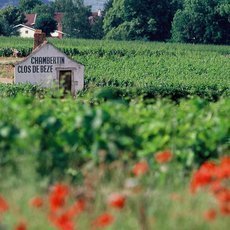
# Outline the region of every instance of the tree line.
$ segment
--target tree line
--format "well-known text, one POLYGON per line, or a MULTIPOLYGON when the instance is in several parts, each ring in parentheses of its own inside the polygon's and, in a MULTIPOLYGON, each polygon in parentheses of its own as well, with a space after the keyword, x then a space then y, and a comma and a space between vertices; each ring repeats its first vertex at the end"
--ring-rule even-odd
POLYGON ((23 13, 37 13, 38 17, 36 21, 35 28, 40 28, 48 34, 56 29, 56 22, 53 18, 54 12, 62 12, 64 16, 62 21, 63 25, 63 31, 69 37, 79 38, 128 40, 165 41, 212 44, 230 44, 230 0, 108 0, 105 4, 102 17, 95 17, 90 21, 92 15, 90 7, 84 5, 84 0, 56 0, 45 5, 41 0, 20 0, 18 7, 10 6, 0 11, 0 35, 11 36, 17 33, 13 27, 17 24, 25 22, 25 17, 23 13))
POLYGON ((155 41, 166 41, 171 40, 177 42, 204 43, 225 44, 230 44, 230 0, 110 0, 108 10, 106 13, 103 26, 106 38, 121 40, 135 40, 137 39, 155 41))
POLYGON ((103 31, 102 24, 103 18, 97 18, 92 22, 88 19, 92 14, 90 6, 85 6, 83 0, 56 0, 48 3, 44 3, 40 0, 20 0, 18 6, 9 6, 5 8, 0 10, 0 35, 7 36, 13 36, 18 35, 18 32, 15 28, 16 25, 26 23, 26 19, 25 14, 36 13, 37 15, 36 21, 34 27, 36 29, 42 29, 48 36, 57 29, 57 23, 54 18, 55 12, 59 12, 63 13, 62 24, 63 28, 63 32, 69 37, 82 38, 95 38, 99 39, 104 36, 103 31))

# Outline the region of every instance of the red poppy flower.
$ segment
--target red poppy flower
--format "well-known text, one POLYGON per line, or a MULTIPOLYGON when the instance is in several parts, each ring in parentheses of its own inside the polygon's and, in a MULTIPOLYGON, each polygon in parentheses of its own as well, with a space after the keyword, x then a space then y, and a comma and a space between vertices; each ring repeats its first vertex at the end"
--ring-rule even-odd
POLYGON ((5 212, 9 210, 9 206, 6 200, 0 195, 0 213, 1 213, 5 212))
POLYGON ((216 173, 216 177, 220 179, 226 179, 230 178, 230 157, 226 156, 224 157, 222 157, 220 163, 220 164, 216 173))
POLYGON ((215 210, 213 209, 211 209, 207 211, 204 213, 204 219, 210 221, 214 220, 216 218, 217 214, 215 210))
MULTIPOLYGON (((215 197, 219 203, 221 215, 230 215, 230 190, 228 187, 228 181, 230 178, 230 157, 228 156, 224 156, 226 157, 222 157, 219 164, 215 164, 211 162, 205 162, 197 171, 193 176, 191 183, 191 188, 192 192, 196 192, 197 189, 201 187, 208 187, 215 197)), ((205 218, 209 220, 215 219, 215 215, 213 211, 210 211, 206 213, 205 218)))
POLYGON ((77 201, 66 211, 66 212, 68 216, 72 218, 78 215, 84 211, 85 209, 86 204, 85 200, 81 199, 77 201))
POLYGON ((15 230, 27 230, 27 226, 25 222, 23 221, 20 222, 15 226, 15 230))
POLYGON ((226 203, 230 202, 230 189, 224 188, 222 190, 218 192, 215 196, 218 200, 218 201, 222 203, 226 203))
POLYGON ((56 184, 53 188, 53 189, 49 197, 50 209, 54 212, 63 207, 65 204, 66 197, 67 197, 69 193, 69 189, 68 186, 60 184, 56 184))
POLYGON ((114 193, 110 195, 108 199, 108 202, 109 206, 119 209, 122 209, 125 205, 126 200, 124 195, 116 193, 114 193))
POLYGON ((74 230, 74 228, 75 230, 74 223, 71 218, 67 213, 64 213, 58 216, 54 215, 55 214, 50 214, 49 217, 50 222, 60 230, 74 230))
POLYGON ((219 180, 215 180, 217 181, 212 182, 210 186, 210 190, 213 194, 217 194, 223 190, 224 188, 222 185, 221 181, 219 180))
POLYGON ((29 203, 30 205, 31 206, 35 208, 39 208, 43 206, 43 199, 40 197, 35 197, 31 199, 29 203))
POLYGON ((162 163, 167 163, 172 160, 173 154, 170 152, 172 151, 167 150, 165 151, 156 153, 154 156, 155 159, 157 163, 164 164, 162 163))
POLYGON ((230 163, 230 156, 223 156, 221 159, 220 166, 228 165, 229 167, 230 163))
POLYGON ((137 163, 136 163, 133 168, 132 171, 135 176, 139 176, 143 175, 148 172, 149 168, 148 163, 145 161, 137 163))
POLYGON ((68 195, 69 193, 69 187, 66 185, 57 183, 57 184, 54 185, 52 189, 52 194, 64 197, 68 195))
POLYGON ((65 205, 65 198, 63 197, 58 196, 54 195, 50 195, 49 199, 50 203, 50 207, 51 211, 55 212, 56 211, 61 208, 65 205))
POLYGON ((110 214, 109 213, 105 213, 103 214, 96 218, 97 219, 93 221, 93 226, 97 228, 104 227, 106 227, 110 225, 114 222, 115 218, 110 214))
POLYGON ((220 206, 220 210, 222 214, 222 215, 229 216, 230 216, 230 203, 224 203, 220 206))
POLYGON ((196 192, 200 187, 208 185, 212 182, 213 182, 214 177, 217 167, 214 163, 210 162, 205 162, 198 170, 193 176, 192 179, 190 186, 191 184, 191 192, 196 192))
POLYGON ((74 230, 74 224, 70 217, 68 215, 65 214, 61 215, 61 216, 57 218, 57 221, 56 226, 61 230, 74 230))

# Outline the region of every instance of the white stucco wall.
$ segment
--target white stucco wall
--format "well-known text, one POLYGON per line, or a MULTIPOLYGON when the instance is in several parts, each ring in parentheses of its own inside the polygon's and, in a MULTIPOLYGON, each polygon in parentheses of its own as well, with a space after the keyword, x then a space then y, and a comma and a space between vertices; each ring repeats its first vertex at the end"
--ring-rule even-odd
POLYGON ((46 43, 39 48, 33 52, 26 58, 21 62, 17 63, 15 66, 15 74, 14 83, 29 83, 39 85, 43 87, 51 87, 55 85, 55 84, 59 84, 59 70, 72 70, 72 88, 71 90, 74 95, 78 90, 83 89, 84 85, 84 66, 75 62, 69 58, 63 53, 50 44, 46 43))
MULTIPOLYGON (((27 38, 34 38, 35 29, 25 26, 21 24, 18 27, 17 25, 17 30, 19 33, 20 37, 27 38)), ((54 32, 50 34, 52 36, 50 37, 58 38, 62 38, 63 36, 64 35, 57 30, 54 31, 54 32)))
POLYGON ((56 29, 52 34, 51 32, 51 37, 58 37, 59 35, 58 31, 56 29))
POLYGON ((21 27, 18 29, 20 36, 20 37, 29 38, 33 38, 34 36, 35 31, 32 29, 25 27, 21 27))

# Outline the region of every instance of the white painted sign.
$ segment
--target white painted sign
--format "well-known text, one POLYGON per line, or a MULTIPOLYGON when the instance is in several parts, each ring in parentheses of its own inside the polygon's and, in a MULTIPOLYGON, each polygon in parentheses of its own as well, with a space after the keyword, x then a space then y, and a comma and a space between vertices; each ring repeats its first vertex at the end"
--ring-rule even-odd
POLYGON ((74 95, 79 90, 83 89, 84 85, 84 66, 78 63, 71 59, 51 44, 45 43, 33 51, 30 55, 20 62, 15 65, 15 83, 29 83, 39 85, 43 87, 51 87, 55 85, 58 85, 65 88, 65 90, 70 90, 74 95))

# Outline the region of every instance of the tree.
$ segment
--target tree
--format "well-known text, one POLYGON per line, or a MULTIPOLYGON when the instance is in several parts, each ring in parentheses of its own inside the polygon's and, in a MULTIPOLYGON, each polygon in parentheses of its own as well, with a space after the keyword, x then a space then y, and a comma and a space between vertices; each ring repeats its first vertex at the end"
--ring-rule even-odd
MULTIPOLYGON (((1 27, 4 28, 4 33, 3 35, 8 36, 16 35, 17 34, 17 30, 13 27, 19 24, 21 24, 25 22, 25 15, 17 8, 12 6, 8 6, 0 11, 0 15, 1 23, 5 24, 1 27)), ((3 29, 1 29, 2 30, 3 32, 3 29)))
POLYGON ((103 28, 103 17, 98 17, 94 20, 96 21, 91 25, 91 30, 90 28, 91 33, 90 38, 97 39, 102 39, 104 37, 103 28))
POLYGON ((174 41, 179 42, 202 43, 228 44, 230 44, 230 7, 229 0, 185 0, 184 5, 184 9, 177 11, 174 18, 172 28, 172 36, 174 41))
POLYGON ((20 0, 19 3, 19 7, 23 12, 27 13, 31 13, 36 6, 38 5, 42 5, 44 3, 40 0, 20 0))
POLYGON ((54 32, 57 28, 57 23, 54 19, 52 15, 50 14, 44 13, 46 14, 42 14, 38 15, 37 19, 36 20, 35 27, 36 29, 40 29, 45 33, 46 33, 47 36, 50 36, 50 33, 54 32))
POLYGON ((36 29, 40 29, 44 32, 45 32, 47 36, 48 36, 57 29, 57 23, 55 19, 54 20, 55 9, 51 3, 47 3, 49 4, 45 4, 37 5, 34 7, 32 12, 37 14, 37 18, 36 20, 35 27, 36 29))
POLYGON ((56 12, 65 12, 66 7, 66 3, 68 6, 68 1, 64 0, 54 0, 56 1, 52 2, 51 3, 56 12))
POLYGON ((107 0, 104 5, 104 13, 106 13, 113 5, 113 1, 115 0, 107 0))
POLYGON ((45 14, 43 13, 47 14, 54 15, 55 11, 55 8, 54 8, 52 3, 47 3, 49 4, 36 5, 35 8, 33 8, 32 12, 38 14, 45 14))
POLYGON ((90 37, 90 26, 88 18, 90 14, 90 8, 85 6, 83 0, 74 0, 76 1, 70 0, 65 0, 65 9, 63 21, 63 29, 67 36, 71 37, 82 38, 86 38, 90 37))
POLYGON ((112 6, 114 0, 107 0, 104 5, 103 14, 99 17, 94 18, 94 21, 95 22, 91 23, 91 34, 90 38, 97 39, 101 39, 103 38, 105 34, 104 33, 103 26, 104 16, 107 12, 112 6))
POLYGON ((6 23, 4 19, 1 17, 0 18, 0 36, 4 35, 3 36, 6 34, 6 26, 5 28, 6 23))
MULTIPOLYGON (((175 12, 174 6, 177 1, 169 0, 112 0, 112 7, 109 8, 105 16, 104 23, 104 29, 107 38, 118 39, 124 39, 133 40, 137 39, 156 40, 165 40, 170 38, 171 23, 175 12)), ((111 7, 111 2, 109 2, 109 3, 111 7)))

